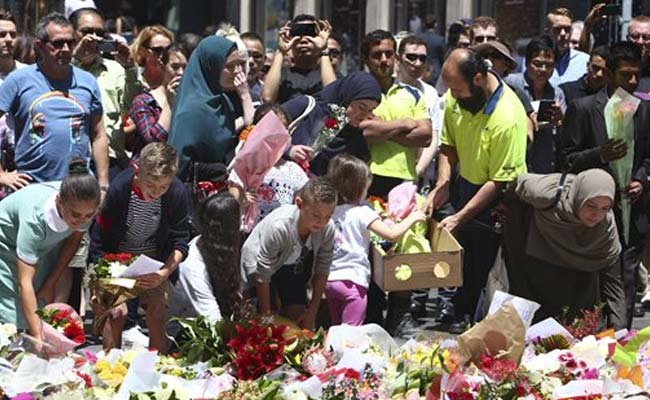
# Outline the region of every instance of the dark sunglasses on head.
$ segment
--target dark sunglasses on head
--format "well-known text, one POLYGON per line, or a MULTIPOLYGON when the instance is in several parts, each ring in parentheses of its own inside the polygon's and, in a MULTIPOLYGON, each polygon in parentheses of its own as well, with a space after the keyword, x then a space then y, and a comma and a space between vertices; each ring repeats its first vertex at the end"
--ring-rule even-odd
POLYGON ((68 48, 68 49, 72 50, 75 46, 76 44, 76 40, 72 39, 67 40, 65 39, 59 39, 61 40, 50 41, 52 40, 47 40, 46 42, 51 44, 53 48, 58 49, 63 49, 66 44, 68 48))
POLYGON ((162 55, 169 46, 154 46, 152 47, 148 47, 148 50, 152 52, 154 54, 159 57, 163 56, 162 55))
POLYGON ((404 55, 406 59, 412 62, 414 62, 417 60, 422 61, 420 62, 425 63, 427 59, 427 55, 421 54, 408 53, 404 55))
POLYGON ((85 29, 80 29, 80 33, 84 36, 92 34, 100 37, 104 37, 106 33, 103 29, 99 28, 95 29, 96 28, 83 28, 85 29))

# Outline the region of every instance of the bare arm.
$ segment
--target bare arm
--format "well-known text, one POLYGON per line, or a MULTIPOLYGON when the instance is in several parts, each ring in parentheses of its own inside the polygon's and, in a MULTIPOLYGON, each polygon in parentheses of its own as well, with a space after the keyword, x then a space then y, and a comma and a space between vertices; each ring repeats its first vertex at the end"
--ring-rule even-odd
POLYGON ((401 119, 386 121, 377 118, 369 120, 363 121, 359 124, 359 128, 363 130, 363 134, 367 141, 378 142, 391 139, 401 134, 406 134, 412 131, 416 126, 416 121, 409 119, 401 119))
POLYGON ((93 134, 92 139, 92 153, 98 179, 100 186, 108 186, 109 182, 108 176, 109 160, 109 155, 108 148, 109 150, 108 140, 103 121, 103 118, 101 114, 94 114, 91 120, 93 134))
POLYGON ((84 233, 76 231, 65 239, 59 252, 53 268, 42 287, 38 291, 37 297, 40 298, 48 304, 54 301, 56 288, 58 282, 61 276, 68 266, 78 249, 84 233))
POLYGON ((400 222, 392 226, 385 223, 380 219, 374 220, 368 227, 368 229, 383 238, 393 242, 397 240, 409 230, 414 223, 425 220, 426 218, 425 214, 419 210, 413 210, 407 217, 400 222))
POLYGON ((420 120, 414 120, 416 125, 414 129, 402 135, 394 136, 391 140, 406 147, 428 147, 432 141, 432 127, 430 119, 422 119, 420 120))
POLYGON ((284 61, 285 54, 278 50, 275 54, 270 68, 265 78, 261 97, 264 103, 273 103, 277 100, 281 77, 281 72, 284 61))
POLYGON ((270 285, 267 283, 261 283, 256 285, 256 289, 258 300, 258 307, 261 314, 271 314, 271 302, 270 285))
POLYGON ((25 317, 29 334, 40 340, 42 337, 42 332, 40 318, 35 314, 38 307, 37 300, 33 284, 36 269, 35 265, 28 264, 17 258, 18 286, 18 291, 22 307, 22 311, 25 317))
POLYGON ((488 181, 482 185, 482 186, 479 190, 457 214, 458 217, 462 223, 467 222, 486 209, 493 201, 497 199, 500 189, 505 183, 493 181, 488 181))
POLYGON ((421 177, 425 170, 431 163, 438 149, 438 133, 434 129, 431 142, 428 147, 422 150, 417 163, 416 168, 416 172, 419 177, 421 177))
POLYGON ((315 273, 312 279, 312 297, 308 307, 309 312, 316 316, 323 295, 326 284, 328 280, 328 275, 320 273, 315 273))

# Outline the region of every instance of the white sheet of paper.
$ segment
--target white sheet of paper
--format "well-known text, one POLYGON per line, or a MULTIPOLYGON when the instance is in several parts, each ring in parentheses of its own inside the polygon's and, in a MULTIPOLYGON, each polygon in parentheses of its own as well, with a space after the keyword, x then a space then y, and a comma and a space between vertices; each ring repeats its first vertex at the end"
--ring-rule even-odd
POLYGON ((527 330, 526 335, 526 341, 530 341, 538 337, 543 338, 558 334, 565 336, 568 340, 573 340, 573 336, 560 324, 554 319, 550 317, 533 325, 527 330))
POLYGON ((141 255, 118 277, 123 278, 135 278, 139 276, 149 274, 158 271, 164 264, 145 255, 141 255))

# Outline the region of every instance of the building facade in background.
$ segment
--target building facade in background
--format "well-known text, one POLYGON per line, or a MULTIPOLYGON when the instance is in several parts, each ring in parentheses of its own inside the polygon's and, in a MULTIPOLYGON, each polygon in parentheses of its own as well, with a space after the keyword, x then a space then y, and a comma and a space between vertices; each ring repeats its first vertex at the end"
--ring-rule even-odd
MULTIPOLYGON (((276 48, 277 30, 297 14, 305 13, 329 20, 332 24, 335 32, 342 38, 348 69, 356 69, 359 43, 366 32, 376 29, 385 29, 394 33, 405 31, 416 33, 423 29, 424 18, 429 14, 435 15, 438 22, 437 30, 442 34, 451 23, 462 18, 469 19, 479 15, 489 15, 495 17, 499 25, 500 36, 508 40, 536 36, 542 31, 544 19, 547 11, 556 7, 566 7, 571 9, 577 19, 583 19, 595 1, 591 0, 215 0, 94 0, 108 18, 124 14, 134 17, 140 26, 152 23, 162 23, 177 33, 192 32, 202 34, 205 27, 227 21, 231 23, 241 31, 255 31, 263 37, 267 48, 276 48)), ((12 10, 17 17, 20 26, 31 30, 39 17, 52 10, 63 10, 64 0, 0 0, 0 6, 12 10)), ((650 0, 633 0, 633 15, 650 14, 650 0)), ((620 4, 624 0, 612 0, 620 4)))

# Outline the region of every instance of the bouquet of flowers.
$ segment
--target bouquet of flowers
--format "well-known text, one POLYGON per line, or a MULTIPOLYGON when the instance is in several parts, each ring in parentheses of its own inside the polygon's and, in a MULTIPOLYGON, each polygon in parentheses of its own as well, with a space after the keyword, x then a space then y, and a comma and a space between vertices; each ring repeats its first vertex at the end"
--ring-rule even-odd
POLYGON ((374 371, 370 365, 366 365, 364 369, 360 372, 355 369, 347 368, 332 369, 327 373, 318 376, 324 384, 322 391, 322 399, 327 399, 332 400, 341 399, 380 400, 389 398, 384 387, 382 376, 378 371, 374 371))
POLYGON ((238 380, 254 380, 282 365, 284 361, 284 352, 288 342, 284 335, 288 328, 286 325, 273 325, 271 324, 261 325, 256 321, 250 321, 248 326, 236 325, 237 334, 227 344, 231 348, 233 361, 231 362, 235 368, 238 380))
MULTIPOLYGON (((136 280, 127 278, 119 278, 122 274, 136 258, 132 254, 126 253, 107 253, 92 266, 84 278, 84 286, 90 288, 94 295, 96 304, 106 309, 110 309, 138 296, 141 293, 135 287, 136 280)), ((95 315, 92 330, 94 335, 100 336, 106 322, 107 314, 102 315, 95 315)))
POLYGON ((328 104, 330 114, 323 122, 322 128, 315 136, 314 142, 310 146, 313 151, 314 157, 335 138, 338 134, 348 122, 349 120, 347 116, 345 107, 334 104, 328 104))
POLYGON ((41 318, 43 337, 45 342, 53 347, 54 354, 49 354, 50 356, 63 355, 85 342, 85 335, 82 320, 73 308, 66 304, 60 303, 54 303, 37 310, 37 315, 41 318))

